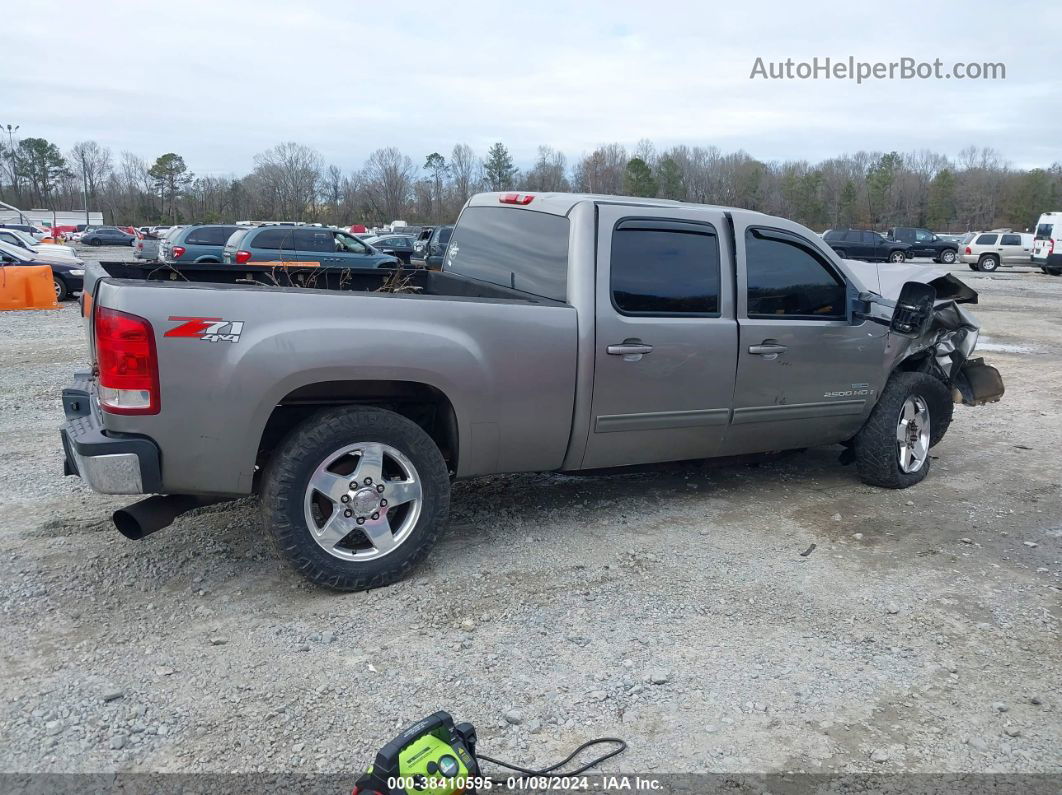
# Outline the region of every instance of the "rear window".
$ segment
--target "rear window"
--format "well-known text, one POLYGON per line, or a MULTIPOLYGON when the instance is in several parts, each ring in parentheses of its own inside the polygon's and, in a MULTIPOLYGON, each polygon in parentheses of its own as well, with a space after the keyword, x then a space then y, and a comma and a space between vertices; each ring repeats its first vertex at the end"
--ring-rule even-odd
POLYGON ((238 228, 234 226, 206 226, 190 231, 186 239, 187 243, 193 245, 224 245, 228 239, 238 228))
POLYGON ((1053 224, 1039 224, 1036 229, 1035 235, 1036 239, 1049 239, 1052 237, 1053 229, 1053 224))
POLYGON ((975 245, 994 245, 999 235, 991 234, 983 234, 976 238, 975 245))
POLYGON ((251 245, 255 248, 277 250, 283 249, 288 250, 293 250, 292 233, 291 228, 268 228, 260 230, 258 234, 251 240, 251 245))
POLYGON ((251 229, 239 229, 231 235, 227 240, 225 244, 226 247, 238 248, 250 230, 251 229))
POLYGON ((539 212, 510 208, 470 207, 463 213, 450 241, 444 264, 444 270, 498 285, 561 301, 566 300, 569 224, 568 218, 539 212))

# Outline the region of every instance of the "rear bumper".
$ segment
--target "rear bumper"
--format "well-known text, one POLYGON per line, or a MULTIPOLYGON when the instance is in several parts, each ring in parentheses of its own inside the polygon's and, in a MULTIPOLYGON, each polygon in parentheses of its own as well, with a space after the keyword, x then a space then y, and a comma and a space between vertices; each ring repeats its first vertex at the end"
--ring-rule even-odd
POLYGON ((92 411, 90 385, 87 373, 75 374, 75 383, 63 390, 63 404, 67 419, 60 431, 64 454, 64 475, 78 475, 95 491, 106 494, 146 494, 159 493, 162 489, 159 447, 148 437, 115 434, 104 429, 92 411))
POLYGON ((1046 256, 1042 256, 1030 255, 1030 261, 1035 265, 1041 267, 1062 269, 1062 253, 1053 253, 1046 256))

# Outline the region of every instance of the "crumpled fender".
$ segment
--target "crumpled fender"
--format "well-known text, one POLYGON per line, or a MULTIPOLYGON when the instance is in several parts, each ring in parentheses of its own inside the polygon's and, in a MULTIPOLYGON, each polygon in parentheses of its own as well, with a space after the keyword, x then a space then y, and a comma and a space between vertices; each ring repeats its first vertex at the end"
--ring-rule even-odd
POLYGON ((936 289, 936 296, 934 316, 925 334, 915 339, 902 341, 893 334, 893 342, 902 346, 893 360, 893 366, 927 352, 935 367, 930 366, 954 389, 957 402, 974 405, 997 401, 1005 394, 1003 382, 998 369, 984 363, 982 358, 972 359, 980 329, 979 320, 961 304, 978 304, 978 292, 945 269, 906 264, 853 262, 846 260, 846 265, 853 268, 864 281, 876 286, 876 292, 884 298, 896 300, 905 281, 925 282, 936 289))

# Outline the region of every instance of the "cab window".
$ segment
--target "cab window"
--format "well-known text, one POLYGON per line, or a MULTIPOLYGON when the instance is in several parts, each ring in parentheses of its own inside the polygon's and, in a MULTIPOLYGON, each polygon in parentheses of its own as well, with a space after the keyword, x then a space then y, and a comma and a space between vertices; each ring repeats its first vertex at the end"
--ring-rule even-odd
POLYGON ((795 235, 777 230, 750 228, 746 236, 747 317, 762 318, 825 320, 838 320, 847 318, 847 289, 844 281, 810 243, 795 235))

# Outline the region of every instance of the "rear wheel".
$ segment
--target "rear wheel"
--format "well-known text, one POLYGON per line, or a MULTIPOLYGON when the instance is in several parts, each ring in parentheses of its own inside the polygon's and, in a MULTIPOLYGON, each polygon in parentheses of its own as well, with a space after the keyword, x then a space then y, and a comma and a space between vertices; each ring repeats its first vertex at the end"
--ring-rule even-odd
POLYGON ((359 590, 387 585, 403 577, 428 554, 447 520, 450 489, 448 469, 437 446, 419 426, 399 415, 382 409, 357 407, 326 410, 314 415, 293 431, 276 452, 268 468, 261 495, 264 525, 281 557, 295 570, 314 582, 340 590, 359 590))
POLYGON ((855 437, 854 455, 860 477, 866 483, 887 488, 902 489, 923 481, 930 468, 929 448, 944 434, 934 434, 933 426, 938 417, 942 423, 945 417, 939 416, 941 388, 947 389, 938 379, 924 373, 903 372, 894 374, 886 385, 878 402, 864 426, 855 437))
POLYGON ((994 255, 986 255, 981 257, 977 265, 977 269, 982 272, 994 272, 998 268, 1000 263, 998 257, 994 255))
POLYGON ((890 253, 889 257, 889 261, 895 263, 903 263, 906 258, 904 252, 898 250, 890 253))
POLYGON ((1058 276, 1062 275, 1062 269, 1056 268, 1045 268, 1045 273, 1054 276, 1058 276))
POLYGON ((56 301, 60 302, 66 299, 68 295, 68 289, 63 279, 57 276, 53 276, 53 283, 56 299, 56 301))
POLYGON ((88 245, 96 247, 102 246, 102 240, 97 238, 92 238, 88 241, 88 245))

